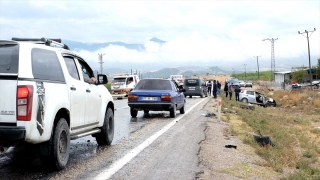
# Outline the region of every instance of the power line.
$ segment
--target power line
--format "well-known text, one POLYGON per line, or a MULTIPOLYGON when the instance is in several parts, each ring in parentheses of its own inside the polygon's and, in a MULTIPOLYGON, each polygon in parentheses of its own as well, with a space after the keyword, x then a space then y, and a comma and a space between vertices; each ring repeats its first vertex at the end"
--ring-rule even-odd
POLYGON ((315 27, 313 31, 308 31, 306 29, 305 32, 300 33, 300 31, 298 31, 298 34, 302 34, 303 36, 307 38, 308 48, 309 63, 310 78, 310 82, 311 88, 312 90, 312 73, 311 66, 310 53, 309 38, 312 34, 315 30, 316 32, 316 28, 315 27), (306 33, 306 36, 303 35, 306 33), (310 36, 309 34, 311 32, 310 36))
POLYGON ((268 39, 264 39, 261 41, 269 40, 271 43, 271 80, 273 80, 273 78, 275 70, 275 61, 274 46, 274 41, 278 40, 278 38, 275 39, 271 38, 272 39, 266 38, 268 39))

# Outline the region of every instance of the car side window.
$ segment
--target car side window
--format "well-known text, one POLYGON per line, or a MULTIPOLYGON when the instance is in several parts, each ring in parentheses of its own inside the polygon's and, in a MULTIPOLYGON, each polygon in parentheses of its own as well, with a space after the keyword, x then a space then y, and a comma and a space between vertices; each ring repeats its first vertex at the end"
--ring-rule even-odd
POLYGON ((80 66, 81 64, 81 69, 83 77, 84 78, 89 78, 94 77, 90 70, 89 69, 83 62, 79 60, 80 66))
POLYGON ((56 52, 48 50, 36 48, 33 48, 31 52, 32 66, 32 70, 34 78, 38 79, 47 80, 58 81, 62 81, 64 82, 65 80, 61 66, 57 55, 56 52))
POLYGON ((247 94, 252 95, 254 95, 254 92, 252 91, 247 91, 247 94))
POLYGON ((70 57, 64 57, 64 60, 66 64, 68 71, 71 77, 72 77, 77 80, 80 80, 79 74, 75 63, 74 58, 70 57))

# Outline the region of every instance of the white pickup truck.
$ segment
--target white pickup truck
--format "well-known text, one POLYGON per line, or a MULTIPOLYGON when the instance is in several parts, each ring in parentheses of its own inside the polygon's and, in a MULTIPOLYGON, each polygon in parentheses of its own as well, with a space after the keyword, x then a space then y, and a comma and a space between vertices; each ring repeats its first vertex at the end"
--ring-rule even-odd
POLYGON ((128 95, 129 92, 134 89, 134 88, 139 81, 140 80, 138 75, 117 75, 119 76, 114 76, 114 78, 111 84, 111 92, 113 97, 121 98, 128 95))
POLYGON ((97 75, 97 81, 93 84, 87 83, 86 79, 93 79, 94 75, 92 70, 83 58, 70 51, 67 45, 61 43, 61 39, 44 39, 12 38, 12 40, 0 40, 0 151, 4 152, 11 146, 17 145, 21 142, 26 142, 32 144, 39 153, 42 162, 58 170, 65 168, 69 158, 70 140, 90 135, 94 136, 99 145, 110 145, 113 139, 114 133, 114 104, 112 96, 104 85, 108 82, 107 76, 103 74, 97 75))

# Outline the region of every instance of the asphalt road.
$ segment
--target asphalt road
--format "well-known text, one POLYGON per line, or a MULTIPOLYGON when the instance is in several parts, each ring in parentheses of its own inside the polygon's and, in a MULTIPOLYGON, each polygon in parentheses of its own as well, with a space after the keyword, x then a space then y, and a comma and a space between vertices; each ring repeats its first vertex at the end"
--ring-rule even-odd
POLYGON ((187 98, 186 111, 185 115, 180 114, 178 110, 176 118, 169 118, 169 112, 156 112, 150 111, 149 115, 139 111, 137 118, 131 118, 126 99, 120 100, 115 100, 115 131, 114 140, 111 146, 99 147, 94 138, 90 136, 71 141, 70 158, 66 169, 58 172, 49 169, 41 165, 38 155, 34 153, 30 147, 10 148, 9 152, 0 155, 0 179, 108 179, 146 179, 150 180, 155 179, 194 179, 197 173, 201 171, 198 166, 198 152, 200 148, 199 144, 205 137, 204 132, 206 119, 202 114, 207 113, 202 110, 202 108, 209 98, 187 98))

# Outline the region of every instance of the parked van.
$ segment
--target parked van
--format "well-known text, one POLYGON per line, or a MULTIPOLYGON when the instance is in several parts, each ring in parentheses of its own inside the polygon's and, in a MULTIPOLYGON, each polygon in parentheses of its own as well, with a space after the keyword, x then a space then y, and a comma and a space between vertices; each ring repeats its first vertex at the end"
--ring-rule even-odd
POLYGON ((125 95, 127 96, 130 91, 134 88, 139 81, 140 80, 138 76, 139 75, 118 75, 120 76, 115 76, 113 82, 112 80, 111 89, 111 94, 118 95, 120 94, 125 95))
POLYGON ((185 96, 190 96, 188 97, 192 98, 192 96, 200 96, 202 99, 205 95, 207 98, 208 94, 208 89, 206 85, 205 80, 201 78, 188 78, 184 80, 184 88, 186 91, 184 93, 185 96))

